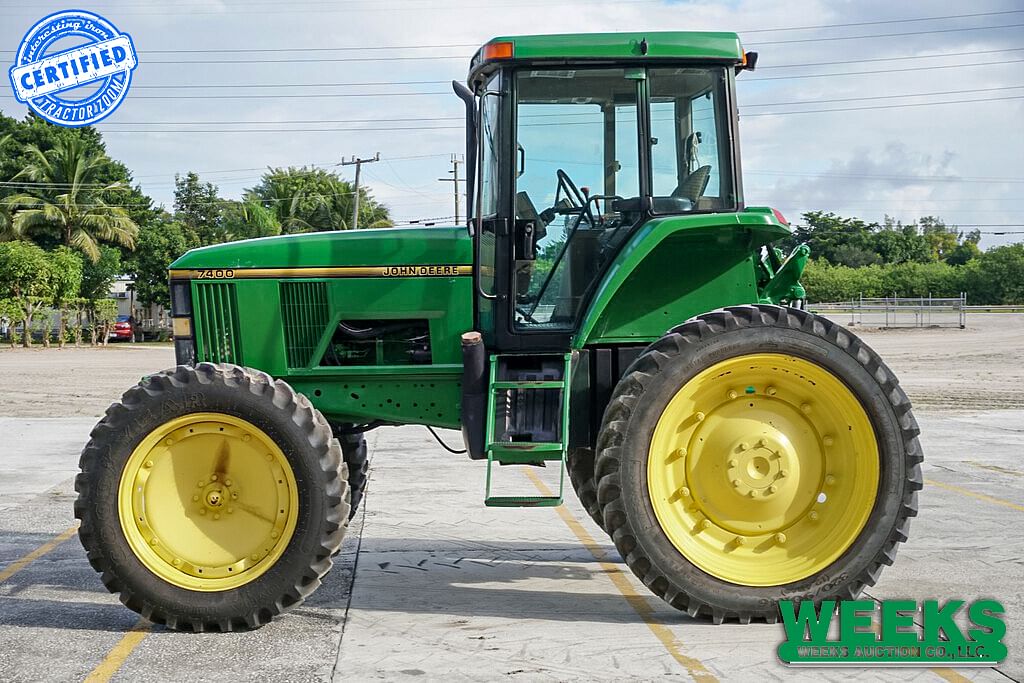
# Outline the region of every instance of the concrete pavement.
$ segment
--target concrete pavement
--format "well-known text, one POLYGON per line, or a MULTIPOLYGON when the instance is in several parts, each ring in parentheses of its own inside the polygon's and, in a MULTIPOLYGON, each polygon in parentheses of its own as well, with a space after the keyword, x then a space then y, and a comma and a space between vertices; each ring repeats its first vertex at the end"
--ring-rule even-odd
MULTIPOLYGON (((483 465, 444 452, 421 427, 390 428, 371 433, 372 474, 363 512, 356 517, 335 567, 309 602, 256 633, 182 635, 146 625, 104 590, 74 537, 22 566, 18 561, 72 527, 73 473, 93 419, 0 418, 3 447, 0 459, 0 677, 4 680, 81 680, 94 671, 117 680, 161 679, 198 681, 441 678, 473 681, 513 675, 527 680, 673 678, 749 680, 753 678, 862 679, 991 680, 1021 679, 1024 536, 1018 531, 1024 512, 1024 410, 956 415, 922 414, 928 485, 909 542, 870 594, 874 598, 997 597, 1007 608, 1009 659, 999 670, 786 669, 774 656, 782 634, 781 626, 727 624, 716 627, 674 611, 649 594, 620 561, 612 545, 568 492, 565 509, 491 509, 482 507, 483 465)), ((535 490, 534 476, 551 479, 552 471, 504 467, 499 483, 522 492, 535 490)))

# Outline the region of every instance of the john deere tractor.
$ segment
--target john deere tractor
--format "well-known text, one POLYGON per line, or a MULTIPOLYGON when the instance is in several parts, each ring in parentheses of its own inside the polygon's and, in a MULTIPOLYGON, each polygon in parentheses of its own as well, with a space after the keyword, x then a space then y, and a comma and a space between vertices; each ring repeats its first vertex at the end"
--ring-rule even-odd
POLYGON ((465 225, 311 233, 243 241, 192 250, 173 263, 169 272, 177 366, 146 377, 107 410, 82 454, 75 509, 90 562, 129 608, 169 627, 200 631, 257 627, 308 597, 328 570, 367 484, 366 430, 403 423, 461 430, 469 458, 487 463, 486 506, 557 506, 562 496, 494 496, 488 475, 494 465, 565 467, 580 502, 642 582, 673 607, 713 620, 776 620, 779 600, 850 599, 876 580, 906 538, 922 484, 917 424, 895 376, 869 347, 848 330, 804 310, 800 278, 809 250, 799 245, 786 256, 778 247, 793 235, 779 211, 743 204, 735 79, 757 62, 733 33, 666 32, 506 37, 491 40, 473 56, 466 84, 452 84, 465 106, 470 217, 465 225))

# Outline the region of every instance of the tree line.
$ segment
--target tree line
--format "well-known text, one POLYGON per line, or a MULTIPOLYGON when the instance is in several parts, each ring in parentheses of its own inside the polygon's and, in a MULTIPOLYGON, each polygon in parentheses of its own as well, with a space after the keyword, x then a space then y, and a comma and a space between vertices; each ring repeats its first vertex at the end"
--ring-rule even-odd
MULTIPOLYGON (((109 157, 101 134, 93 128, 62 128, 29 114, 21 121, 0 114, 0 334, 7 334, 9 341, 30 345, 33 329, 47 345, 53 336, 61 346, 67 341, 82 342, 83 330, 94 343, 103 343, 116 314, 116 302, 108 298, 113 283, 120 275, 134 279, 135 300, 141 305, 169 305, 167 270, 170 263, 191 248, 241 239, 302 232, 347 229, 353 210, 354 186, 331 171, 308 167, 268 168, 256 185, 244 191, 241 200, 223 199, 216 185, 202 180, 194 171, 176 175, 173 208, 158 206, 142 191, 127 166, 109 157)), ((390 227, 389 208, 375 200, 368 189, 359 187, 359 227, 390 227)))
POLYGON ((810 247, 812 257, 801 280, 812 303, 848 301, 860 297, 900 296, 907 297, 954 297, 966 292, 970 304, 992 305, 1024 303, 1024 244, 1003 245, 983 251, 978 246, 981 234, 978 230, 964 231, 931 215, 906 225, 887 217, 881 225, 825 212, 803 213, 804 225, 795 227, 790 246, 806 242, 810 247))

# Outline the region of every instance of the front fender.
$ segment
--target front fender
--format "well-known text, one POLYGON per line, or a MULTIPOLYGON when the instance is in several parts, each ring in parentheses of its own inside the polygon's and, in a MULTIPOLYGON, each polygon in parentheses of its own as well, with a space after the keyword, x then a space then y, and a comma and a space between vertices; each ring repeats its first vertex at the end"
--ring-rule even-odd
POLYGON ((778 221, 770 209, 750 208, 738 213, 673 216, 652 219, 636 230, 608 268, 585 313, 573 344, 574 348, 598 344, 652 342, 672 326, 695 315, 723 306, 759 302, 755 266, 762 246, 791 235, 790 229, 778 221))

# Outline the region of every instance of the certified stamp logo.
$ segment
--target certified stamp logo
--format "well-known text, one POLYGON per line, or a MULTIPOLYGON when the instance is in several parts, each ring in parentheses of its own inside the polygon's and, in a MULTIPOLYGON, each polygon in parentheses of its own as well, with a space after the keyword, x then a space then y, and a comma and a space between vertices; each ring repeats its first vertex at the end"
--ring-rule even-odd
POLYGON ((90 125, 107 117, 121 104, 130 86, 132 71, 137 67, 137 58, 131 38, 101 16, 83 10, 67 10, 47 16, 29 30, 20 44, 9 74, 15 97, 42 118, 60 126, 77 127, 90 125))

